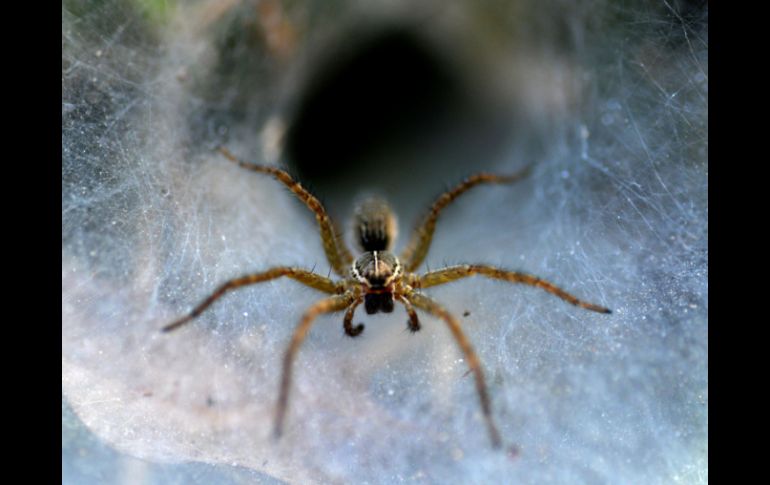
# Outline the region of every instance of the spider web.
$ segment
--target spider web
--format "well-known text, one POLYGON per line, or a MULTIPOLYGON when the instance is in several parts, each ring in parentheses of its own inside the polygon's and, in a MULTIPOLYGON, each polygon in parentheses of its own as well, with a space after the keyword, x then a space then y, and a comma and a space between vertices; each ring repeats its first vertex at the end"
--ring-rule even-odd
POLYGON ((464 2, 440 10, 431 2, 290 2, 217 0, 183 3, 64 1, 63 6, 62 314, 63 465, 64 483, 400 483, 707 483, 708 325, 707 313, 708 53, 707 6, 673 2, 464 2), (408 333, 402 308, 389 315, 355 315, 367 328, 355 341, 343 335, 340 315, 320 317, 299 354, 283 440, 270 440, 282 353, 304 309, 323 295, 287 280, 277 280, 229 294, 193 323, 167 336, 158 329, 188 310, 223 280, 278 264, 329 272, 312 215, 275 181, 240 170, 214 152, 219 144, 255 163, 273 163, 286 114, 318 59, 336 45, 350 24, 384 22, 413 26, 478 86, 477 96, 496 108, 496 125, 506 142, 488 156, 477 145, 453 143, 455 132, 423 149, 419 166, 384 159, 363 161, 359 172, 340 173, 333 186, 318 183, 319 195, 342 220, 356 195, 368 189, 385 191, 400 216, 402 246, 415 219, 447 184, 480 169, 506 173, 536 161, 531 177, 512 186, 475 189, 443 212, 424 269, 462 262, 493 264, 536 274, 585 299, 614 309, 609 317, 580 310, 538 290, 479 279, 461 281, 427 292, 459 317, 482 360, 505 450, 490 448, 471 377, 444 323, 423 315, 419 334, 408 333))

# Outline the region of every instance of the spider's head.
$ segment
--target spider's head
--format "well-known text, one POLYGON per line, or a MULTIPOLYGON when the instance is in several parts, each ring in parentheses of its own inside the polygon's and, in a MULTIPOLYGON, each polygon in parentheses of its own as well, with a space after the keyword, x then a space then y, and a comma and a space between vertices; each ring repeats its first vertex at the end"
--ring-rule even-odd
POLYGON ((354 262, 351 271, 353 277, 365 286, 366 291, 364 304, 367 314, 374 314, 380 312, 388 313, 392 312, 394 306, 391 285, 401 276, 402 270, 400 263, 395 255, 386 251, 372 251, 365 253, 354 262))
POLYGON ((376 290, 386 290, 397 278, 401 276, 402 270, 400 263, 395 255, 386 251, 371 251, 363 254, 354 262, 351 271, 353 277, 369 289, 376 290))

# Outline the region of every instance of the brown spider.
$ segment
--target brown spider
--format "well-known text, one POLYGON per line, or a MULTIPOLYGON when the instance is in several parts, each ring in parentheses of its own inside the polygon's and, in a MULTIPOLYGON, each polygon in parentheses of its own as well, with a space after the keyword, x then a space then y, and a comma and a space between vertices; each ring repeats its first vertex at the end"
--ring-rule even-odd
POLYGON ((246 169, 271 175, 286 186, 316 215, 326 256, 332 268, 342 279, 337 282, 304 269, 281 266, 229 280, 220 286, 188 314, 163 328, 164 333, 176 329, 195 318, 229 290, 286 276, 332 296, 316 301, 302 316, 284 356, 282 378, 276 412, 274 435, 280 437, 287 406, 293 360, 317 315, 346 310, 343 321, 344 331, 351 338, 363 333, 364 324, 352 325, 355 310, 362 302, 368 314, 393 312, 394 299, 404 305, 409 318, 407 323, 410 332, 416 332, 421 328, 415 307, 445 321, 463 353, 474 376, 483 414, 493 445, 498 448, 502 442, 492 417, 490 402, 480 362, 458 320, 441 305, 417 291, 477 274, 496 279, 538 287, 576 306, 602 313, 612 313, 609 309, 580 300, 549 282, 529 274, 505 270, 486 265, 457 265, 419 275, 412 273, 423 261, 429 249, 440 211, 460 195, 476 185, 487 183, 511 183, 526 175, 527 170, 508 176, 480 173, 469 177, 452 189, 440 195, 413 234, 407 246, 399 258, 390 252, 396 233, 396 221, 388 205, 380 199, 368 199, 359 206, 355 214, 355 231, 362 255, 354 260, 321 203, 286 172, 275 167, 243 163, 223 147, 219 151, 228 159, 246 169))

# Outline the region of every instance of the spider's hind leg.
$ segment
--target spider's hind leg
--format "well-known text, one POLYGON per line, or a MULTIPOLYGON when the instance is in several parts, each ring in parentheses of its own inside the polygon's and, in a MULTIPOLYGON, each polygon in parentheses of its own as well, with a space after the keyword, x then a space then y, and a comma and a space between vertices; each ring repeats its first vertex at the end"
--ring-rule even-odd
POLYGON ((322 243, 327 259, 336 273, 343 277, 347 276, 348 269, 353 259, 335 223, 328 215, 320 201, 289 174, 285 170, 272 166, 252 164, 241 161, 225 148, 221 146, 218 151, 229 160, 245 169, 270 175, 283 184, 303 203, 314 213, 319 226, 322 243))
POLYGON ((414 230, 406 247, 402 253, 400 259, 406 271, 414 271, 422 262, 427 254, 431 244, 437 220, 441 211, 458 197, 470 189, 481 184, 495 184, 512 183, 528 175, 531 167, 528 167, 514 174, 508 175, 500 175, 488 173, 478 173, 467 178, 453 188, 441 194, 436 200, 420 224, 414 230))

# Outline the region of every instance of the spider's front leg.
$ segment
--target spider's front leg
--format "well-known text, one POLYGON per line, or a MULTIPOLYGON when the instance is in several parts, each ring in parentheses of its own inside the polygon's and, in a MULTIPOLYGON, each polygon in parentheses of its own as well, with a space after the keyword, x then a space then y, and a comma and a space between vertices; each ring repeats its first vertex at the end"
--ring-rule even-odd
POLYGON ((341 311, 355 302, 357 297, 351 290, 344 294, 334 296, 318 301, 307 310, 295 330, 290 343, 285 353, 283 363, 283 371, 280 388, 279 398, 277 403, 274 436, 279 439, 283 430, 283 424, 288 402, 292 373, 292 367, 296 354, 317 316, 326 313, 341 311))
POLYGON ((276 267, 263 272, 251 274, 230 280, 221 285, 185 316, 163 327, 162 332, 169 332, 178 328, 192 320, 201 314, 212 304, 227 292, 235 289, 285 276, 293 279, 308 286, 329 294, 341 292, 340 287, 329 279, 306 270, 292 267, 276 267))
POLYGON ((445 321, 464 355, 470 369, 474 374, 477 392, 479 397, 483 414, 493 446, 497 448, 501 447, 501 439, 492 416, 490 401, 481 364, 476 353, 462 329, 458 320, 437 302, 423 295, 413 292, 405 295, 406 299, 419 308, 445 321))

